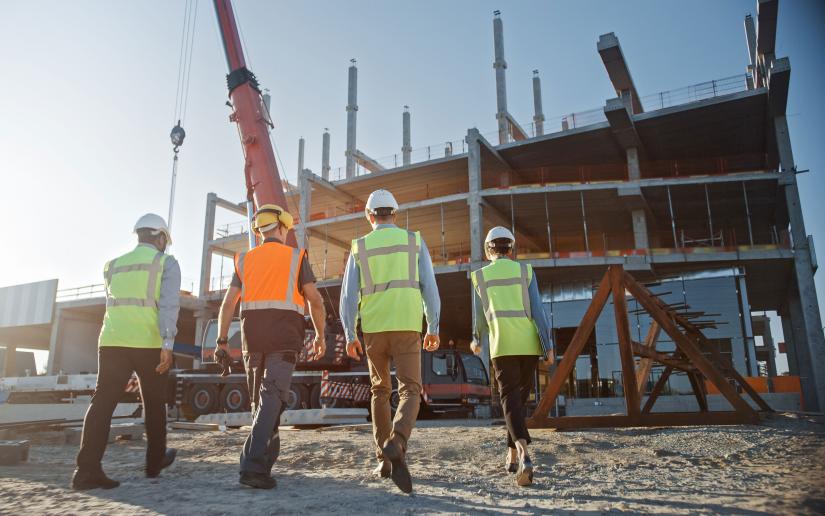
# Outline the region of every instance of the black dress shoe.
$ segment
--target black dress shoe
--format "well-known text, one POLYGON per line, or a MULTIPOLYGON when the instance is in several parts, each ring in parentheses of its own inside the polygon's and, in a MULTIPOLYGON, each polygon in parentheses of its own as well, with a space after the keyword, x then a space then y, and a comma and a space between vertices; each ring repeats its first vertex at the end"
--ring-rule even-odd
POLYGON ((167 448, 160 466, 156 468, 151 468, 147 465, 146 472, 146 478, 154 478, 158 477, 161 471, 172 464, 175 460, 177 452, 176 448, 167 448))
POLYGON ((402 447, 396 439, 392 438, 387 441, 382 449, 382 453, 383 457, 391 462, 391 472, 390 477, 402 492, 407 493, 412 493, 412 482, 410 474, 405 461, 405 453, 402 447))
POLYGON ((254 488, 261 489, 271 489, 277 487, 277 481, 269 475, 263 473, 243 472, 240 475, 239 482, 244 485, 254 488))
POLYGON ((99 488, 104 489, 111 489, 119 486, 120 482, 112 479, 108 477, 101 471, 93 473, 85 473, 76 468, 71 481, 71 488, 75 490, 86 490, 99 488))

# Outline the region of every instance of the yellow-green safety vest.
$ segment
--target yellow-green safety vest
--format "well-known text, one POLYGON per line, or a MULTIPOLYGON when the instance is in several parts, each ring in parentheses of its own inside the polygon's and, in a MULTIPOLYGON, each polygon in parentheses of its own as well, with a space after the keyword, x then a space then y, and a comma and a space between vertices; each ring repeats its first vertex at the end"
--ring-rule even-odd
POLYGON ((420 233, 394 227, 377 229, 367 235, 352 242, 352 253, 359 266, 360 272, 360 298, 359 309, 362 330, 365 334, 388 331, 421 331, 424 310, 420 288, 418 262, 421 245, 420 233))
POLYGON ((114 346, 141 348, 161 348, 162 340, 159 329, 158 308, 163 270, 167 255, 149 246, 140 245, 132 251, 107 263, 104 270, 106 297, 106 310, 99 340, 99 347, 114 346))
POLYGON ((537 328, 532 318, 529 294, 529 286, 533 277, 533 271, 531 265, 519 263, 509 259, 501 258, 471 274, 473 286, 480 296, 485 318, 490 330, 490 343, 491 357, 519 355, 543 355, 537 328))

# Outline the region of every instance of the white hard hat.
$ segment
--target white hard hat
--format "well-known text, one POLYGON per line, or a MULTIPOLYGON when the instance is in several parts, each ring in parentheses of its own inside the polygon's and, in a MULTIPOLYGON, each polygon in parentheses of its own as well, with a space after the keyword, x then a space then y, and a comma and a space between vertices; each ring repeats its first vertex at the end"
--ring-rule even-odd
POLYGON ((380 189, 371 193, 368 199, 365 208, 366 215, 374 214, 377 209, 382 208, 390 208, 394 212, 398 210, 399 206, 393 195, 388 190, 380 189))
POLYGON ((149 229, 153 230, 153 234, 157 234, 161 232, 166 235, 169 245, 171 245, 172 241, 169 229, 167 224, 163 217, 153 213, 147 213, 139 218, 134 227, 134 232, 136 232, 140 229, 149 229))
POLYGON ((504 227, 500 226, 496 226, 489 231, 485 239, 485 244, 488 244, 494 240, 499 239, 507 239, 514 243, 515 242, 515 238, 511 231, 504 227))

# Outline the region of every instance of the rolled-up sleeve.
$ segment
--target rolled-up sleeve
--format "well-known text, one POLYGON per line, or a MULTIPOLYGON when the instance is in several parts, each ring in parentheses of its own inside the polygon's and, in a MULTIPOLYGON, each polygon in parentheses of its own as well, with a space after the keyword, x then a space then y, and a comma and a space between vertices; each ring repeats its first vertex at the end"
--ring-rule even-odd
POLYGON ((158 306, 159 311, 158 316, 160 336, 163 340, 163 349, 172 349, 177 332, 177 324, 180 306, 180 297, 181 275, 180 267, 175 258, 170 255, 165 259, 161 282, 160 296, 158 306))
POLYGON ((546 353, 554 348, 550 328, 550 324, 548 316, 544 309, 535 275, 534 275, 528 289, 531 308, 531 316, 537 328, 543 350, 546 353))
POLYGON ((433 266, 428 249, 422 238, 421 243, 421 249, 419 255, 419 279, 422 296, 424 304, 424 309, 427 322, 427 333, 431 335, 438 335, 439 331, 440 310, 441 306, 439 294, 433 266))
POLYGON ((346 266, 342 282, 339 307, 341 322, 346 336, 347 342, 351 342, 355 340, 357 336, 356 331, 357 317, 360 299, 359 300, 360 280, 360 269, 353 255, 350 253, 346 266))

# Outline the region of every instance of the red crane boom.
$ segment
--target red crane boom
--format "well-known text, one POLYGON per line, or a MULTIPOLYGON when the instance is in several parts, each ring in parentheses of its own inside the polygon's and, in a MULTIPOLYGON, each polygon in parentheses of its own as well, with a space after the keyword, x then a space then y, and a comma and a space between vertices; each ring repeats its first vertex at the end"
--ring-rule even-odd
MULTIPOLYGON (((253 202, 255 209, 265 204, 276 204, 287 210, 286 199, 269 133, 270 118, 262 98, 258 82, 254 74, 247 68, 238 29, 230 0, 213 0, 228 67, 227 84, 233 111, 229 119, 237 124, 245 159, 244 169, 247 191, 247 200, 253 202)), ((294 232, 290 232, 288 244, 296 246, 294 232)))

